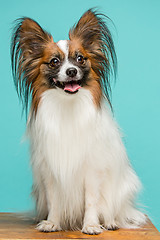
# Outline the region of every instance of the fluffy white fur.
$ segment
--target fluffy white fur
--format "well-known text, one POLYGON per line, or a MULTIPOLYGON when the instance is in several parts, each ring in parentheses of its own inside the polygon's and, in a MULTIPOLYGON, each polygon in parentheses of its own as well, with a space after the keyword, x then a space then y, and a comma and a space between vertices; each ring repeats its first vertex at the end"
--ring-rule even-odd
POLYGON ((43 220, 36 226, 41 231, 56 231, 68 228, 74 229, 81 228, 83 232, 91 234, 97 234, 102 232, 102 227, 108 229, 113 229, 118 227, 127 228, 134 228, 145 223, 145 216, 135 208, 133 202, 136 194, 140 187, 140 183, 128 160, 125 149, 122 143, 118 127, 113 118, 111 113, 104 100, 102 100, 100 108, 95 107, 90 91, 81 88, 76 94, 71 95, 60 89, 52 89, 44 92, 35 118, 31 118, 28 123, 28 130, 31 141, 32 162, 34 181, 34 192, 37 203, 37 210, 39 219, 43 220), (44 221, 46 216, 48 216, 46 221, 44 221))

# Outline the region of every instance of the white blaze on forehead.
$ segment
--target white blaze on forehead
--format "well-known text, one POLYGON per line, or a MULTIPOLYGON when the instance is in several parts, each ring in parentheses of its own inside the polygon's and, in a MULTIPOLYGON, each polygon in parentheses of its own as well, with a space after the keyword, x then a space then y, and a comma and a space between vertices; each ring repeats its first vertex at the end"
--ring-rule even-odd
POLYGON ((68 56, 69 46, 68 41, 69 40, 61 40, 57 42, 57 45, 65 55, 66 59, 68 56))
POLYGON ((68 77, 66 73, 67 69, 72 68, 76 68, 77 72, 77 74, 75 78, 75 80, 79 80, 82 76, 82 73, 78 67, 76 66, 71 62, 70 62, 68 58, 69 54, 69 41, 67 40, 59 40, 61 41, 57 42, 57 45, 60 49, 65 55, 65 58, 58 74, 58 81, 62 81, 63 82, 67 81, 68 77))

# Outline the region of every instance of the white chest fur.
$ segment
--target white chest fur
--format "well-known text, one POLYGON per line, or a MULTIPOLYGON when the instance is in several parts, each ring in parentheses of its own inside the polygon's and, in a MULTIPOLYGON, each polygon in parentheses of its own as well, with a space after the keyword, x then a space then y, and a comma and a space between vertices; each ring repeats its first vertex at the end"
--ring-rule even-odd
POLYGON ((40 105, 36 118, 33 123, 32 128, 32 138, 37 145, 36 148, 40 148, 38 149, 41 154, 40 160, 43 154, 43 161, 47 161, 47 163, 52 170, 54 174, 55 178, 63 184, 70 180, 72 181, 71 176, 77 173, 76 172, 78 168, 80 170, 84 162, 87 161, 87 153, 91 151, 91 147, 93 144, 94 139, 93 136, 97 122, 97 113, 94 105, 92 99, 92 97, 89 91, 83 90, 74 96, 62 93, 61 94, 61 90, 49 90, 44 93, 40 105))

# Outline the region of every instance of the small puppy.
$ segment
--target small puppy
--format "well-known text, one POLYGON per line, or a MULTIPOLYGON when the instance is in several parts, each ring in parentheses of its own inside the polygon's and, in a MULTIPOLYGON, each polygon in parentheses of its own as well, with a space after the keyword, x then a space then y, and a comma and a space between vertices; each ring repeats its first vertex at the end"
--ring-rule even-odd
POLYGON ((81 229, 84 234, 100 234, 104 229, 135 228, 145 223, 145 215, 136 209, 134 202, 135 196, 139 188, 140 183, 128 160, 121 138, 118 127, 112 115, 110 96, 110 74, 116 72, 116 55, 111 34, 105 22, 105 16, 91 9, 82 16, 78 22, 69 32, 69 40, 61 40, 56 43, 50 34, 40 27, 38 23, 29 18, 19 18, 14 30, 11 48, 13 76, 18 93, 26 110, 31 101, 27 127, 31 145, 31 162, 33 170, 33 191, 36 202, 37 216, 40 222, 37 226, 38 231, 51 232, 70 229, 81 229))

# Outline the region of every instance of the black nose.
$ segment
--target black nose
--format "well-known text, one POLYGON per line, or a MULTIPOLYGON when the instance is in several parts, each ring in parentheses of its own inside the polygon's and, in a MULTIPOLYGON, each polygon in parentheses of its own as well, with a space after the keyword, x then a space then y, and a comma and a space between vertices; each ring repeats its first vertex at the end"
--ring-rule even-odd
POLYGON ((77 69, 75 68, 69 68, 66 70, 66 74, 70 77, 75 77, 77 74, 77 69))

